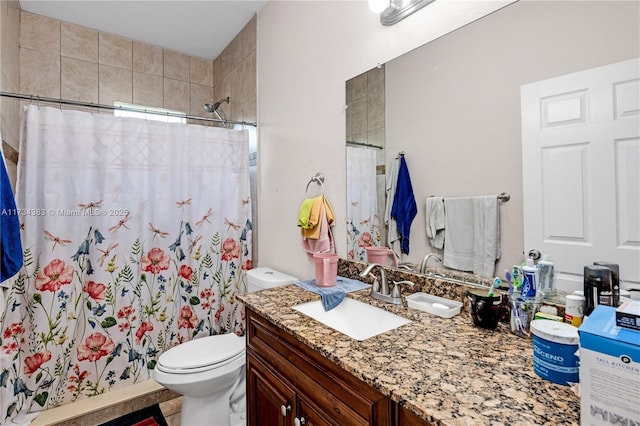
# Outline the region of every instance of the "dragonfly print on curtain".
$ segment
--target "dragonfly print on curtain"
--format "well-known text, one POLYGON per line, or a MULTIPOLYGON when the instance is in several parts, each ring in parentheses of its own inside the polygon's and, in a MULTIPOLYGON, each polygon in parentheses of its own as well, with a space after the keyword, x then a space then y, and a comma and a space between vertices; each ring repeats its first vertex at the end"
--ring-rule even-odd
POLYGON ((159 355, 173 346, 203 336, 225 333, 244 334, 244 312, 235 295, 246 290, 244 270, 251 268, 251 231, 246 132, 193 125, 157 123, 45 108, 28 107, 25 137, 22 143, 17 195, 23 229, 24 267, 8 289, 0 339, 0 392, 3 420, 27 418, 28 414, 148 379, 159 355))

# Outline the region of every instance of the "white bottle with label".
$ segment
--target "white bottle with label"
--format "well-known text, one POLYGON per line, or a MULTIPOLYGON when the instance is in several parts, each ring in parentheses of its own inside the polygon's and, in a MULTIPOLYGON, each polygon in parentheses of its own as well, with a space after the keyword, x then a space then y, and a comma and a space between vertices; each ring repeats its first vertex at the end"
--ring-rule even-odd
POLYGON ((542 260, 539 261, 537 265, 538 271, 538 291, 542 293, 545 299, 550 299, 555 295, 554 286, 554 265, 550 258, 548 254, 544 254, 542 260))
POLYGON ((521 293, 521 297, 530 298, 536 297, 537 293, 537 276, 538 270, 534 264, 534 260, 531 258, 526 258, 526 265, 522 267, 524 281, 523 282, 521 293))

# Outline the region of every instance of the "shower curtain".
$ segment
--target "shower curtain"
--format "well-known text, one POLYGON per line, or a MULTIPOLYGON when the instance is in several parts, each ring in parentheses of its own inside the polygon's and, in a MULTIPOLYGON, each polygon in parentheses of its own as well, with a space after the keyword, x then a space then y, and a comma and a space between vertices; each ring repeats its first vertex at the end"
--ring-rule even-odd
POLYGON ((19 160, 17 202, 23 235, 24 267, 7 290, 0 339, 0 423, 29 418, 27 414, 149 379, 160 354, 171 347, 202 336, 232 332, 244 334, 244 315, 235 295, 246 290, 244 270, 251 268, 251 227, 248 166, 248 144, 246 132, 189 124, 171 124, 76 111, 30 106, 26 110, 19 160))
POLYGON ((365 247, 380 245, 380 239, 377 196, 376 176, 377 154, 375 149, 347 146, 347 254, 348 258, 362 261, 366 261, 365 247))

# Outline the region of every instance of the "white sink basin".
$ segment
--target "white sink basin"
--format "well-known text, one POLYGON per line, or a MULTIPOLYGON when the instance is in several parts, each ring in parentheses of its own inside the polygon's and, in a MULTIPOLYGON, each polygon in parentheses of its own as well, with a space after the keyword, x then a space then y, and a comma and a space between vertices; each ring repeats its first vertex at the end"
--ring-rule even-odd
POLYGON ((356 340, 362 341, 374 336, 399 327, 412 321, 387 311, 365 303, 349 298, 345 298, 342 303, 335 308, 325 312, 321 301, 315 301, 293 306, 294 309, 356 340))

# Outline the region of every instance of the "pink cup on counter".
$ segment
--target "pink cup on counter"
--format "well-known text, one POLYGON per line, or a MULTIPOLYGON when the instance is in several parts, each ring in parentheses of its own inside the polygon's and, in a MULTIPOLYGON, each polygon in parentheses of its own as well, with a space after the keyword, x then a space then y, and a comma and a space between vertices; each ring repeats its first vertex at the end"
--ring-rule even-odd
POLYGON ((398 260, 395 254, 391 249, 387 247, 375 246, 369 247, 364 247, 367 254, 367 259, 368 263, 377 263, 383 265, 388 265, 388 261, 390 258, 393 262, 393 266, 398 267, 398 260))
POLYGON ((313 255, 315 266, 315 278, 317 287, 332 287, 336 285, 337 279, 337 273, 338 255, 331 253, 318 253, 313 255))

